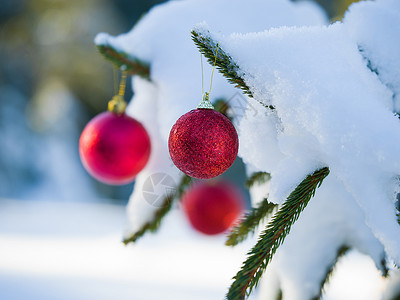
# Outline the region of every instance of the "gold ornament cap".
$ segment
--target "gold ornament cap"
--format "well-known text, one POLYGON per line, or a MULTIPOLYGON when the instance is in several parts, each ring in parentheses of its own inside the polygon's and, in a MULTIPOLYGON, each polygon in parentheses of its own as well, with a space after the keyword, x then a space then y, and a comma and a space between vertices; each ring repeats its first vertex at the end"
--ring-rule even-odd
POLYGON ((199 104, 197 108, 198 109, 214 109, 214 107, 210 101, 209 98, 209 93, 207 92, 205 92, 203 96, 203 98, 201 102, 199 104))
POLYGON ((115 95, 108 103, 108 110, 113 113, 118 114, 122 114, 124 113, 127 106, 127 104, 124 100, 123 96, 121 95, 115 95))

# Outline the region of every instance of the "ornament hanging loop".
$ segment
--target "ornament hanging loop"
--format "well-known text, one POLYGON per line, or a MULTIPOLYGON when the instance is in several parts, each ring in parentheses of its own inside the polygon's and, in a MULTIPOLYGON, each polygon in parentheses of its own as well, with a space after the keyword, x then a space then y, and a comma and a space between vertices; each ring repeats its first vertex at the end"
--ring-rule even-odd
POLYGON ((212 71, 211 77, 210 88, 208 93, 212 93, 211 92, 213 81, 213 76, 216 65, 218 54, 219 47, 219 43, 217 43, 217 47, 216 51, 215 58, 212 71))
POLYGON ((110 101, 108 103, 108 110, 113 113, 118 114, 122 114, 126 111, 127 104, 124 99, 124 96, 126 87, 126 83, 127 73, 126 68, 121 68, 122 70, 121 80, 120 81, 118 94, 114 95, 110 101))
POLYGON ((214 107, 210 101, 209 99, 209 95, 211 92, 213 80, 213 76, 216 65, 219 47, 219 43, 217 43, 217 47, 215 55, 215 58, 212 71, 211 78, 210 87, 209 92, 204 92, 204 88, 203 69, 202 57, 201 55, 201 60, 202 80, 202 92, 203 96, 201 101, 198 106, 197 109, 214 109, 214 107))

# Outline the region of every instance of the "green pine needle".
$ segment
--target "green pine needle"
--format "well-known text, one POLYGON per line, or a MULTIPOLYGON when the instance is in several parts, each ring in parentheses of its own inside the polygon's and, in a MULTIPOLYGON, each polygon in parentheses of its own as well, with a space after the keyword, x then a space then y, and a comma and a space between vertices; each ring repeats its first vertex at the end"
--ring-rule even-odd
POLYGON ((389 276, 389 270, 387 266, 385 254, 383 252, 383 257, 380 262, 380 270, 383 277, 386 278, 389 276))
POLYGON ((265 172, 255 172, 247 179, 245 184, 247 188, 251 188, 254 184, 262 184, 268 181, 271 177, 269 173, 265 172))
MULTIPOLYGON (((256 207, 251 209, 242 219, 239 224, 234 227, 228 235, 227 239, 225 243, 228 246, 234 246, 238 244, 246 239, 250 233, 254 233, 257 227, 261 221, 271 214, 273 210, 276 206, 276 204, 268 202, 267 197, 256 207)), ((247 179, 245 184, 247 188, 251 188, 255 183, 261 184, 267 182, 270 178, 270 174, 265 172, 255 172, 247 179)))
POLYGON ((216 62, 215 59, 215 55, 217 48, 217 44, 208 37, 201 36, 199 33, 192 29, 192 39, 199 49, 201 53, 205 56, 210 64, 213 65, 215 61, 216 66, 227 79, 231 83, 240 88, 247 94, 252 97, 249 87, 245 84, 244 80, 239 76, 239 67, 235 64, 230 56, 226 54, 224 50, 219 47, 216 62))
POLYGON ((180 199, 183 193, 188 187, 192 181, 192 178, 186 175, 185 174, 182 178, 180 183, 175 192, 176 193, 165 195, 163 202, 164 205, 156 210, 154 214, 154 218, 150 221, 146 223, 136 232, 123 240, 123 243, 126 245, 130 243, 135 243, 138 239, 142 237, 148 232, 156 232, 159 228, 163 219, 168 213, 171 209, 173 205, 174 199, 180 199))
POLYGON ((230 120, 232 121, 232 119, 228 114, 229 109, 230 107, 225 98, 218 98, 220 99, 216 99, 213 103, 214 109, 224 115, 230 120))
MULTIPOLYGON (((208 62, 213 66, 216 62, 216 67, 229 82, 235 85, 235 87, 241 88, 244 93, 250 97, 254 97, 253 96, 249 88, 245 83, 239 68, 237 64, 233 61, 232 57, 223 50, 219 44, 218 49, 218 53, 216 61, 215 59, 215 55, 217 48, 217 43, 209 36, 202 35, 195 30, 190 31, 192 35, 192 39, 198 48, 201 53, 205 56, 208 62)), ((272 105, 267 107, 271 109, 275 109, 272 105)), ((259 102, 264 106, 266 107, 264 103, 259 102)))
POLYGON ((261 234, 257 243, 248 254, 248 258, 243 264, 241 270, 237 273, 231 286, 226 296, 226 300, 244 300, 251 292, 254 287, 256 287, 264 271, 278 248, 282 243, 289 232, 291 227, 297 219, 315 193, 316 189, 320 186, 323 180, 329 173, 329 167, 324 167, 307 176, 295 189, 289 196, 285 202, 275 214, 263 233, 261 234))
POLYGON ((326 286, 329 282, 335 270, 337 263, 341 257, 342 258, 345 254, 347 254, 350 249, 348 246, 344 245, 338 249, 336 256, 334 260, 327 269, 324 277, 320 285, 321 286, 320 290, 319 295, 313 298, 312 300, 317 300, 321 299, 323 293, 326 286))
MULTIPOLYGON (((321 287, 319 295, 313 298, 312 300, 318 300, 322 299, 323 293, 327 284, 328 284, 336 268, 338 262, 340 258, 341 258, 345 255, 351 250, 348 246, 344 245, 338 249, 335 259, 328 268, 324 277, 324 278, 321 283, 321 287)), ((382 276, 386 278, 388 275, 388 269, 386 265, 386 260, 383 252, 383 257, 380 263, 379 269, 380 269, 382 276)))
POLYGON ((282 300, 283 298, 283 293, 281 289, 279 289, 275 298, 277 300, 282 300))
POLYGON ((238 244, 246 239, 250 233, 254 233, 257 227, 261 221, 271 214, 273 210, 277 205, 273 203, 268 202, 266 197, 258 206, 254 208, 248 213, 244 216, 242 220, 239 224, 235 226, 229 234, 225 243, 225 245, 230 246, 234 246, 238 244))
POLYGON ((127 72, 131 75, 137 75, 150 81, 150 68, 149 64, 137 58, 130 57, 129 55, 123 52, 119 51, 108 45, 97 45, 98 50, 106 59, 110 61, 119 68, 125 66, 127 72))
POLYGON ((153 220, 144 224, 139 230, 127 238, 124 239, 123 242, 126 245, 130 243, 135 243, 138 239, 142 237, 148 232, 155 232, 160 226, 162 220, 172 208, 172 204, 174 199, 173 195, 168 195, 164 198, 163 202, 163 206, 156 210, 153 220))

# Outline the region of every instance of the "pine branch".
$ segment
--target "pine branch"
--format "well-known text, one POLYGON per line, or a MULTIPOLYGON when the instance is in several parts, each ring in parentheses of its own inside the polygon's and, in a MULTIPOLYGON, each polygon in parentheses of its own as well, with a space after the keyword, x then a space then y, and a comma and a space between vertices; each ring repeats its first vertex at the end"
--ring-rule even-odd
POLYGON ((184 175, 179 185, 176 190, 173 194, 169 194, 164 197, 163 203, 164 205, 156 210, 154 214, 154 218, 150 221, 146 223, 136 232, 130 236, 124 239, 123 242, 126 245, 130 243, 135 243, 138 239, 142 237, 148 232, 156 232, 159 228, 163 219, 168 213, 171 209, 173 205, 174 199, 180 199, 182 195, 186 188, 191 184, 192 178, 186 175, 184 175))
POLYGON ((183 176, 177 190, 176 196, 175 197, 180 200, 182 196, 185 191, 189 186, 192 182, 193 178, 187 175, 183 175, 183 176))
MULTIPOLYGON (((243 241, 247 238, 250 233, 254 233, 257 227, 263 219, 264 219, 270 214, 271 214, 276 204, 268 202, 266 197, 258 206, 251 209, 242 219, 239 224, 234 227, 229 234, 225 243, 225 245, 230 246, 234 246, 243 241)), ((247 179, 245 184, 247 188, 251 188, 255 183, 261 184, 265 182, 270 179, 270 174, 265 172, 255 172, 247 179)))
MULTIPOLYGON (((239 67, 233 60, 231 56, 226 53, 219 45, 218 47, 218 52, 216 62, 216 67, 230 83, 234 84, 236 88, 237 87, 242 89, 242 91, 250 97, 253 97, 252 93, 242 77, 239 67)), ((214 42, 210 36, 206 36, 204 33, 200 33, 196 30, 192 30, 191 33, 192 35, 192 39, 198 48, 201 53, 206 57, 208 62, 212 65, 214 65, 215 59, 215 55, 217 48, 217 43, 214 42)), ((259 102, 264 106, 270 109, 274 109, 273 105, 267 106, 263 103, 259 102)))
POLYGON ((254 233, 257 227, 263 219, 265 219, 268 215, 272 213, 273 210, 277 205, 268 201, 268 198, 265 198, 258 206, 254 208, 248 213, 247 213, 239 224, 235 226, 229 234, 225 243, 225 245, 230 246, 234 246, 245 240, 250 233, 254 233))
POLYGON ((217 99, 216 99, 213 104, 215 110, 221 113, 227 117, 231 122, 232 120, 232 118, 228 115, 228 111, 230 107, 226 100, 227 99, 221 98, 217 99))
MULTIPOLYGON (((343 246, 339 248, 335 259, 332 263, 328 268, 325 276, 321 283, 321 287, 319 295, 312 299, 313 300, 318 300, 322 299, 323 293, 327 284, 328 284, 335 270, 337 264, 340 258, 347 254, 349 250, 351 250, 348 246, 344 245, 343 246)), ((380 262, 380 270, 382 274, 382 276, 386 278, 388 275, 389 270, 388 269, 386 265, 386 260, 384 256, 380 262)))
MULTIPOLYGON (((228 80, 229 82, 242 89, 244 93, 252 97, 249 87, 245 84, 244 80, 239 76, 239 67, 235 64, 230 56, 226 54, 224 50, 219 47, 218 52, 216 63, 216 66, 221 72, 228 80)), ((201 52, 207 59, 210 64, 213 65, 215 60, 215 55, 217 48, 217 44, 209 37, 202 36, 201 34, 194 30, 191 31, 192 39, 201 52)))
POLYGON ((392 294, 390 297, 386 298, 388 300, 400 300, 400 290, 398 289, 396 289, 392 294))
POLYGON ((290 231, 291 227, 298 218, 300 214, 305 208, 310 200, 314 195, 316 190, 321 184, 323 180, 329 173, 329 167, 324 167, 307 176, 295 189, 289 196, 285 202, 276 213, 260 237, 257 243, 248 254, 248 258, 243 264, 241 270, 237 273, 231 286, 226 296, 227 300, 244 300, 251 292, 254 287, 256 287, 264 271, 278 248, 282 243, 287 235, 290 231))
POLYGON ((383 277, 386 278, 389 276, 389 269, 388 269, 385 256, 383 256, 382 260, 381 258, 380 266, 380 270, 383 277))
POLYGON ((267 182, 271 177, 269 173, 265 172, 255 172, 247 179, 245 184, 247 188, 251 188, 253 185, 257 183, 260 184, 267 182))
POLYGON ((397 200, 395 204, 396 214, 397 219, 399 226, 400 224, 400 198, 399 200, 400 193, 396 195, 397 199, 397 200))
POLYGON ((126 66, 126 71, 131 75, 137 75, 150 81, 150 68, 149 64, 137 58, 131 57, 126 52, 118 51, 109 45, 97 45, 98 50, 106 59, 110 61, 119 68, 122 66, 126 66))
POLYGON ((329 282, 333 274, 338 261, 342 257, 346 254, 347 254, 350 249, 348 246, 344 245, 338 249, 336 256, 334 260, 327 269, 324 277, 320 285, 321 287, 319 294, 311 300, 317 300, 321 299, 323 293, 326 286, 329 282))
POLYGON ((160 226, 162 220, 167 214, 170 210, 174 199, 174 195, 167 195, 162 202, 164 205, 156 210, 153 220, 144 224, 139 230, 127 238, 122 241, 125 245, 136 242, 139 238, 143 237, 147 232, 155 232, 160 226))

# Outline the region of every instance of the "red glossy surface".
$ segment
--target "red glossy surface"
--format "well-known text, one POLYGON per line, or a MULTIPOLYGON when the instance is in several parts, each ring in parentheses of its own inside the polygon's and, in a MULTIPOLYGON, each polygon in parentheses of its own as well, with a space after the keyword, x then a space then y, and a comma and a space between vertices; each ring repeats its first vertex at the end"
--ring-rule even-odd
POLYGON ((222 233, 229 229, 241 215, 244 209, 244 201, 241 194, 234 185, 226 182, 209 183, 205 182, 202 182, 195 185, 184 194, 182 200, 183 209, 191 225, 199 232, 209 235, 214 235, 222 233))
POLYGON ((149 158, 151 149, 150 139, 145 129, 140 122, 124 114, 118 115, 108 112, 103 112, 92 119, 85 127, 81 135, 79 143, 79 151, 82 162, 87 171, 94 177, 100 181, 108 184, 117 185, 126 184, 134 180, 135 176, 144 168, 149 158))
POLYGON ((230 120, 222 114, 212 109, 195 109, 181 116, 174 125, 171 130, 169 138, 169 152, 172 160, 179 169, 186 174, 192 177, 206 179, 215 177, 225 172, 233 163, 236 158, 238 150, 238 136, 236 131, 230 120))

